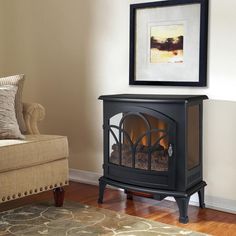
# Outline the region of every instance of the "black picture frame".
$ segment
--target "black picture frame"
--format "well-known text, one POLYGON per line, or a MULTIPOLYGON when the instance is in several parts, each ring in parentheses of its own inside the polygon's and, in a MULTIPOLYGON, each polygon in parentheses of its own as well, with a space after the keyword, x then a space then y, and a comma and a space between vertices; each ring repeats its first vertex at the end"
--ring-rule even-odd
MULTIPOLYGON (((145 3, 133 4, 130 5, 130 59, 129 64, 129 85, 139 85, 174 86, 204 87, 207 86, 207 55, 208 33, 208 0, 170 0, 168 1, 162 1, 145 3), (184 64, 186 65, 181 67, 175 63, 153 63, 147 62, 150 57, 142 55, 142 51, 151 51, 151 44, 150 39, 151 35, 146 34, 147 30, 142 33, 142 31, 138 32, 137 28, 142 20, 138 19, 137 18, 142 16, 143 13, 147 15, 148 19, 148 10, 163 11, 174 11, 175 7, 179 7, 178 12, 182 9, 188 16, 188 9, 193 7, 199 10, 199 19, 195 19, 196 23, 200 28, 196 34, 197 43, 195 43, 196 47, 187 44, 187 43, 192 44, 191 40, 182 41, 182 45, 188 45, 185 48, 191 49, 189 54, 190 55, 177 64, 184 64), (145 40, 150 42, 149 49, 147 45, 147 50, 140 50, 142 47, 142 43, 146 48, 145 43, 136 42, 141 41, 142 37, 147 39, 145 40), (158 76, 159 68, 163 68, 167 71, 161 76, 158 76), (197 57, 191 57, 191 53, 199 56, 197 57), (147 60, 142 63, 143 58, 148 58, 147 60), (142 14, 136 14, 142 9, 142 14), (175 74, 175 70, 171 71, 171 67, 177 70, 175 74), (165 78, 165 73, 167 74, 168 79, 165 78), (180 75, 187 78, 182 79, 180 75), (191 62, 191 60, 195 60, 195 62, 191 62), (181 68, 178 73, 178 68, 181 68), (190 74, 195 71, 195 74, 190 74), (174 76, 170 77, 172 73, 174 76), (149 75, 151 79, 147 78, 149 75), (143 76, 142 73, 147 76, 143 76)), ((189 33, 192 29, 190 23, 186 21, 189 28, 185 31, 189 33)), ((162 15, 168 16, 168 12, 166 12, 162 15)), ((190 35, 188 39, 195 38, 190 35)), ((184 52, 184 46, 183 47, 181 52, 184 52)), ((154 15, 155 19, 159 17, 154 15)), ((143 25, 147 25, 146 21, 143 25)), ((155 48, 156 50, 160 49, 155 48)))

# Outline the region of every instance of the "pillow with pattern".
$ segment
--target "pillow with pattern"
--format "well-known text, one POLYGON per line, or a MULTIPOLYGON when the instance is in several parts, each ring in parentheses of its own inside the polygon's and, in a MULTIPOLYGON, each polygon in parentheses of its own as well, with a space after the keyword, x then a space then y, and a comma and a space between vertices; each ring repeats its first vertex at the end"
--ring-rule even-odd
POLYGON ((0 86, 0 139, 24 139, 24 137, 21 133, 19 127, 16 117, 15 108, 15 99, 17 91, 17 86, 10 85, 6 85, 4 86, 0 86))
POLYGON ((22 96, 24 80, 24 75, 13 75, 15 76, 11 76, 0 78, 0 86, 7 85, 13 85, 18 87, 18 88, 15 99, 15 108, 17 121, 19 125, 21 132, 24 133, 26 132, 26 127, 25 122, 23 116, 23 111, 22 96))

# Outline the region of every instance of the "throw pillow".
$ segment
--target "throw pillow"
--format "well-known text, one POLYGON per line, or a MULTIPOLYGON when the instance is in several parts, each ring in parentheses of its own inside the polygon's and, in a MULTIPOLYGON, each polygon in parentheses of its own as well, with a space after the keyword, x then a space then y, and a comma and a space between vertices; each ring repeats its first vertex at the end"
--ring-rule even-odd
POLYGON ((10 85, 0 86, 0 139, 11 139, 15 138, 20 139, 24 139, 24 137, 21 133, 18 124, 16 117, 15 108, 15 98, 17 91, 17 87, 15 86, 10 85))
POLYGON ((22 96, 24 80, 24 75, 13 75, 15 76, 11 76, 0 78, 0 86, 7 85, 13 85, 18 87, 18 88, 15 99, 15 108, 17 121, 19 125, 21 132, 24 133, 26 132, 26 127, 23 115, 23 111, 22 96))

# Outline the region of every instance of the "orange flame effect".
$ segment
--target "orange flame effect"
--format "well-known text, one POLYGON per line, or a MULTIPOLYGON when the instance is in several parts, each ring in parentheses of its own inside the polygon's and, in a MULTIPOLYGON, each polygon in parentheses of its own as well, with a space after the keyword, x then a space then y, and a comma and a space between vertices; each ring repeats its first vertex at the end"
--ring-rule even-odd
MULTIPOLYGON (((130 116, 125 119, 124 124, 124 128, 129 135, 133 143, 135 143, 140 135, 145 133, 147 130, 146 124, 144 122, 140 117, 136 116, 130 116)), ((151 116, 145 115, 147 119, 148 119, 150 123, 152 128, 156 128, 164 130, 168 129, 167 128, 167 124, 163 121, 151 116)), ((164 134, 163 132, 154 132, 152 133, 151 134, 151 145, 153 145, 157 140, 157 139, 161 138, 164 134)), ((166 149, 168 148, 168 139, 166 138, 162 138, 159 143, 162 146, 166 149)), ((148 139, 147 135, 146 136, 145 135, 139 143, 145 146, 148 146, 148 139)), ((128 143, 125 138, 124 142, 128 145, 128 143)))

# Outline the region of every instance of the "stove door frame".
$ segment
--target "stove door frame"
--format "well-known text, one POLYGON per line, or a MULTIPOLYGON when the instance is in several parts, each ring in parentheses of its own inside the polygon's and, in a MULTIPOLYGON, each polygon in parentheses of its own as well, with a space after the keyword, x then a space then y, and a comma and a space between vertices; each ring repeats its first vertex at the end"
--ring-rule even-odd
POLYGON ((110 102, 104 101, 104 121, 103 125, 104 133, 104 177, 119 182, 137 186, 142 187, 146 187, 158 189, 165 189, 172 190, 176 189, 176 165, 177 149, 176 145, 177 129, 177 125, 175 121, 170 117, 155 109, 155 110, 147 106, 140 105, 132 103, 124 102, 110 102), (111 118, 117 114, 122 113, 126 113, 128 112, 133 112, 144 113, 166 122, 169 128, 169 142, 172 146, 172 154, 168 161, 168 171, 153 171, 138 169, 117 165, 109 162, 110 155, 109 150, 110 145, 109 140, 110 140, 109 136, 111 135, 109 129, 110 125, 109 122, 111 118))

